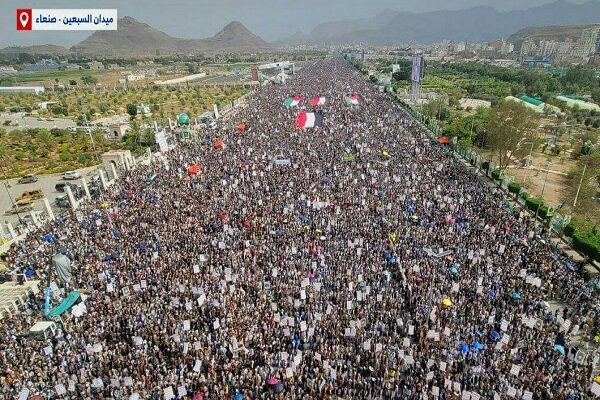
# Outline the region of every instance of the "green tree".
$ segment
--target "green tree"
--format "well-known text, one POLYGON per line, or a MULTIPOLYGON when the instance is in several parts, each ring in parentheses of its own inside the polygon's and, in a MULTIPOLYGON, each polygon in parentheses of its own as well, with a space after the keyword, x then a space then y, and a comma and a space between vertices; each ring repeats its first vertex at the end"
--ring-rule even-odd
POLYGON ((77 81, 75 80, 70 80, 69 83, 71 86, 75 86, 77 85, 77 81))
POLYGON ((489 146, 498 159, 498 165, 501 170, 507 167, 522 143, 528 136, 532 134, 538 123, 538 115, 523 105, 519 103, 511 101, 507 101, 502 103, 491 112, 486 141, 489 146))
POLYGON ((42 147, 49 151, 53 150, 55 144, 55 140, 52 134, 46 129, 41 129, 37 131, 36 137, 38 141, 42 147))
POLYGON ((138 111, 137 110, 137 106, 134 104, 129 104, 125 107, 127 108, 127 112, 132 120, 136 117, 138 111))
POLYGON ((142 129, 141 131, 140 123, 136 120, 131 120, 129 125, 130 129, 127 135, 132 137, 128 143, 129 144, 133 143, 134 148, 133 146, 132 150, 134 150, 140 143, 141 139, 141 135, 142 129), (130 141, 133 140, 133 142, 130 141))
POLYGON ((145 128, 143 136, 145 145, 149 147, 156 145, 155 135, 154 134, 154 130, 151 128, 145 128))
POLYGON ((96 85, 97 83, 97 79, 94 77, 90 75, 85 75, 81 77, 82 82, 87 85, 96 85))
POLYGON ((600 104, 600 87, 593 89, 591 93, 592 99, 598 104, 600 104))

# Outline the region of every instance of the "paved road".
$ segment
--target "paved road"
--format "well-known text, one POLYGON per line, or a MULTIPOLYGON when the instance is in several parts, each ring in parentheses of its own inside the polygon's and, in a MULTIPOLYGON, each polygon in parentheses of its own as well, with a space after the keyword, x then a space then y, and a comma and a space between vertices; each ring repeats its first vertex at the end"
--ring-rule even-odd
MULTIPOLYGON (((62 180, 62 174, 50 174, 48 175, 38 175, 38 181, 34 183, 24 184, 17 184, 17 178, 4 181, 0 181, 0 207, 1 223, 6 229, 6 223, 10 222, 15 228, 18 224, 18 216, 14 215, 8 216, 3 213, 12 206, 8 193, 14 202, 15 197, 19 196, 25 191, 30 190, 41 189, 44 193, 50 202, 56 216, 65 210, 56 207, 54 203, 57 196, 62 194, 54 189, 55 184, 62 180), (10 187, 5 186, 6 182, 10 187)), ((95 172, 99 166, 95 166, 78 170, 88 181, 95 172)), ((34 201, 36 210, 45 212, 44 204, 42 199, 34 201)), ((70 181, 81 186, 81 180, 70 181)))
POLYGON ((9 131, 17 129, 22 130, 30 128, 37 128, 54 129, 52 128, 67 129, 72 127, 76 127, 76 123, 72 120, 67 118, 52 118, 52 121, 39 121, 37 117, 25 117, 23 113, 0 113, 0 126, 9 131), (11 126, 4 126, 4 121, 11 121, 11 126), (15 122, 19 125, 14 126, 15 122))

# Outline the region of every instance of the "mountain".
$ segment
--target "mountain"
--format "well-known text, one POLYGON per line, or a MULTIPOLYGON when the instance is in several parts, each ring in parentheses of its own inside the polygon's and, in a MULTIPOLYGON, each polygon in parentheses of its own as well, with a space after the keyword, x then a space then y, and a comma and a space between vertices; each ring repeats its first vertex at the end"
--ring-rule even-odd
POLYGON ((486 41, 507 36, 523 28, 540 26, 590 24, 600 22, 600 1, 596 0, 581 4, 574 4, 560 0, 555 2, 529 9, 506 12, 500 12, 491 7, 485 6, 472 7, 462 10, 449 10, 420 13, 412 13, 387 10, 374 17, 324 23, 315 27, 309 35, 299 40, 298 36, 286 42, 290 44, 340 44, 361 43, 377 45, 396 45, 414 42, 423 44, 448 40, 461 41, 465 40, 486 41))
POLYGON ((233 21, 226 26, 219 32, 211 38, 204 41, 214 48, 221 48, 225 49, 230 48, 235 48, 264 49, 274 47, 258 36, 249 31, 240 21, 233 21))
POLYGON ((564 41, 567 37, 575 41, 581 36, 582 31, 595 27, 599 29, 600 25, 596 24, 591 24, 589 25, 580 25, 558 26, 548 26, 528 28, 522 29, 508 37, 508 41, 512 43, 522 42, 526 39, 530 39, 538 42, 541 40, 549 40, 564 41))
POLYGON ((70 48, 72 52, 84 54, 102 54, 113 53, 117 54, 128 53, 144 54, 153 53, 157 51, 166 52, 173 49, 177 49, 177 39, 144 23, 138 21, 131 17, 127 16, 119 19, 117 25, 119 30, 113 31, 97 31, 81 42, 70 48))
POLYGON ((43 45, 25 46, 22 47, 20 46, 7 47, 0 50, 0 55, 14 55, 24 53, 34 55, 64 55, 68 53, 68 51, 65 47, 61 46, 54 45, 48 44, 43 45))
POLYGON ((235 21, 231 22, 213 37, 204 39, 183 39, 173 37, 131 17, 123 17, 118 20, 118 31, 97 31, 89 37, 71 48, 71 51, 80 54, 103 55, 145 55, 158 53, 163 54, 186 53, 238 51, 257 51, 270 49, 274 47, 248 30, 241 22, 235 21))

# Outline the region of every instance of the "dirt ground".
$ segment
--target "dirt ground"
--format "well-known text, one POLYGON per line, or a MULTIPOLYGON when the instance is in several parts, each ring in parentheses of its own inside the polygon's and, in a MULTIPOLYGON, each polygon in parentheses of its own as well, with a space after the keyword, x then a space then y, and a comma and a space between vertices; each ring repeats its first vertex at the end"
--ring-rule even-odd
MULTIPOLYGON (((568 172, 577 165, 576 160, 571 159, 570 154, 563 154, 556 156, 548 154, 544 154, 539 151, 532 152, 532 161, 528 170, 524 166, 524 160, 513 160, 510 167, 506 169, 506 176, 514 176, 516 182, 523 184, 524 182, 528 193, 540 198, 543 190, 543 198, 546 203, 555 206, 559 205, 564 201, 566 206, 572 204, 573 199, 566 196, 568 186, 576 183, 567 179, 568 172), (548 161, 552 162, 548 169, 548 161), (546 182, 544 189, 544 181, 546 182), (525 182, 527 176, 527 182, 525 182)), ((481 151, 480 154, 486 159, 490 159, 492 156, 489 151, 481 151)))

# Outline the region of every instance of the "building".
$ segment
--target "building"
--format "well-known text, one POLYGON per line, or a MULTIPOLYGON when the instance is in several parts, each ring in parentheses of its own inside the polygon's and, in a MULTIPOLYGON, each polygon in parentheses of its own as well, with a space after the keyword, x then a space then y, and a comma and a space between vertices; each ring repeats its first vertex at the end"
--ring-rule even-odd
POLYGON ((100 70, 104 69, 104 66, 102 62, 97 61, 93 61, 89 63, 88 62, 89 69, 92 70, 100 70))
POLYGON ((574 48, 573 55, 575 58, 586 59, 590 56, 594 54, 596 50, 598 38, 598 32, 599 28, 591 28, 583 31, 580 37, 576 43, 574 48))
POLYGON ((558 42, 554 40, 542 40, 539 44, 539 51, 540 55, 544 58, 549 58, 553 56, 557 51, 558 50, 559 42, 558 42))
POLYGON ((45 102, 41 102, 37 104, 38 108, 41 109, 48 109, 48 107, 59 103, 55 101, 47 101, 45 102))
POLYGON ((525 39, 522 44, 521 46, 520 53, 519 53, 521 58, 525 58, 538 55, 538 49, 534 41, 530 39, 525 39))
POLYGON ((129 124, 114 124, 109 126, 107 131, 106 134, 107 139, 122 141, 124 135, 130 130, 130 128, 129 124))
POLYGON ((37 94, 45 92, 45 88, 41 86, 19 86, 15 87, 0 87, 0 93, 30 93, 37 94))
POLYGON ((141 114, 149 114, 150 112, 150 108, 148 105, 144 105, 143 103, 141 104, 136 106, 137 108, 137 112, 141 114))
POLYGON ((126 78, 128 82, 138 81, 146 79, 144 74, 131 74, 126 76, 126 78))
POLYGON ((129 150, 112 150, 102 154, 103 165, 105 170, 107 171, 108 177, 110 180, 115 179, 122 173, 131 169, 135 164, 134 160, 129 150))

